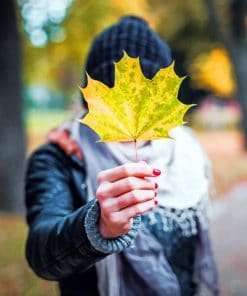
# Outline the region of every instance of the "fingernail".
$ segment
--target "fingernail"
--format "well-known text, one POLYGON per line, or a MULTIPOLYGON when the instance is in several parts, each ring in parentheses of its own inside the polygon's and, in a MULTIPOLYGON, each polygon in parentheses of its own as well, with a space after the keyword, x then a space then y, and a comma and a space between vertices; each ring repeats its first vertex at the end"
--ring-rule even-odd
POLYGON ((158 205, 159 201, 155 199, 154 201, 155 205, 158 205))
POLYGON ((142 160, 147 163, 149 162, 146 160, 142 160))
POLYGON ((158 187, 158 183, 155 183, 155 189, 159 188, 158 187))
POLYGON ((158 169, 153 169, 152 173, 153 173, 154 176, 159 176, 161 173, 162 172, 158 169))
POLYGON ((157 192, 155 192, 155 198, 157 196, 157 192))

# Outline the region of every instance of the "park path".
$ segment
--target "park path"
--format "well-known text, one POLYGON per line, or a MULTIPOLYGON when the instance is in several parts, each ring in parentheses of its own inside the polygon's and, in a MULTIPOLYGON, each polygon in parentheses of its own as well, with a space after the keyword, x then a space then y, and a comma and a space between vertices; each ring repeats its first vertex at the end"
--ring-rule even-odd
POLYGON ((243 182, 238 184, 222 197, 213 202, 211 210, 211 235, 220 278, 221 292, 222 296, 247 296, 247 182, 243 182))
POLYGON ((243 140, 243 135, 238 131, 200 131, 195 133, 196 134, 204 149, 211 160, 215 184, 216 190, 216 198, 229 196, 221 193, 230 191, 233 186, 237 184, 241 181, 247 181, 247 153, 244 149, 243 140))
POLYGON ((212 162, 214 178, 216 187, 216 198, 212 201, 211 216, 211 236, 217 264, 218 268, 222 296, 247 296, 247 154, 243 147, 243 135, 238 131, 203 131, 197 133, 198 138, 212 162))

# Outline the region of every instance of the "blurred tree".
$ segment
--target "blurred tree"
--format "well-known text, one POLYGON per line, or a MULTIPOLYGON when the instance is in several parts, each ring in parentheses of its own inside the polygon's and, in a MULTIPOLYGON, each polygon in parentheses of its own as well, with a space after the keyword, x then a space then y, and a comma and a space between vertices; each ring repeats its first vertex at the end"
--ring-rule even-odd
POLYGON ((189 67, 192 79, 194 84, 211 90, 215 94, 225 98, 229 98, 233 96, 236 91, 236 87, 233 72, 232 65, 230 61, 229 56, 226 51, 222 48, 215 48, 208 53, 203 53, 198 55, 189 67))
POLYGON ((230 55, 232 61, 236 79, 237 89, 237 96, 242 108, 242 124, 245 137, 245 147, 247 148, 247 74, 247 21, 247 0, 229 0, 225 6, 216 5, 215 0, 203 0, 207 9, 208 15, 210 22, 212 34, 216 40, 224 46, 230 55))
POLYGON ((0 158, 0 210, 5 211, 21 211, 23 202, 23 179, 24 157, 24 142, 22 118, 22 101, 21 94, 20 71, 20 64, 19 39, 16 20, 15 7, 12 0, 0 0, 0 42, 1 46, 0 57, 0 145, 1 149, 0 158))
MULTIPOLYGON (((56 23, 51 19, 45 22, 42 30, 46 33, 47 39, 46 44, 35 46, 27 33, 23 34, 24 44, 24 81, 26 85, 38 83, 43 83, 54 89, 58 89, 70 97, 76 92, 80 94, 75 85, 80 84, 83 62, 90 44, 95 35, 104 28, 114 22, 123 15, 128 14, 136 14, 150 20, 151 16, 147 0, 139 0, 135 1, 129 0, 120 1, 116 0, 89 0, 85 1, 77 0, 66 0, 72 3, 67 8, 66 14, 64 18, 60 23, 56 23)), ((20 0, 24 3, 21 6, 22 17, 25 25, 25 10, 24 8, 28 6, 30 10, 30 14, 36 3, 30 0, 20 0)), ((39 12, 45 14, 45 7, 39 12)))
MULTIPOLYGON (((176 68, 179 75, 188 75, 188 67, 201 52, 206 52, 210 51, 215 47, 219 47, 219 43, 225 48, 228 53, 233 66, 233 71, 235 75, 237 92, 238 99, 242 107, 243 121, 243 128, 245 136, 245 144, 247 148, 247 85, 246 81, 247 77, 247 34, 246 30, 247 22, 247 0, 219 0, 185 1, 175 0, 171 1, 155 0, 149 0, 153 8, 153 12, 159 20, 157 27, 158 32, 168 40, 174 51, 175 58, 178 62, 176 68)), ((195 95, 188 90, 191 84, 187 83, 186 88, 184 88, 184 97, 195 99, 195 95)), ((218 77, 216 83, 221 83, 222 76, 218 77)), ((190 102, 190 100, 183 98, 184 102, 190 102)))
POLYGON ((190 64, 190 63, 198 53, 204 52, 212 48, 212 39, 209 33, 207 17, 202 1, 187 1, 175 0, 171 1, 155 0, 149 0, 153 13, 156 17, 157 23, 157 30, 160 35, 169 42, 179 60, 183 61, 185 64, 181 64, 178 69, 181 73, 186 70, 186 64, 190 64))
POLYGON ((166 1, 160 0, 149 0, 149 2, 152 7, 152 12, 156 18, 156 27, 157 31, 171 46, 176 63, 175 64, 175 69, 178 75, 183 76, 188 76, 182 83, 179 93, 179 99, 185 103, 194 103, 199 104, 202 98, 207 94, 206 90, 200 88, 196 89, 191 86, 191 82, 188 71, 190 65, 198 54, 209 51, 214 45, 208 29, 207 17, 202 1, 185 1, 181 2, 181 0, 166 1))

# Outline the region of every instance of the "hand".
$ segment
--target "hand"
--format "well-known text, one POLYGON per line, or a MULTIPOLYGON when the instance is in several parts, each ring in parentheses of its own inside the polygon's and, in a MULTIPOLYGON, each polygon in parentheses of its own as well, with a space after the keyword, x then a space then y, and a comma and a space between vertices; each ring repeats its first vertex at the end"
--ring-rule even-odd
POLYGON ((50 131, 47 137, 47 141, 53 143, 57 144, 67 155, 74 154, 81 160, 83 159, 83 157, 80 149, 78 144, 73 140, 71 139, 69 130, 64 129, 54 129, 50 131))
POLYGON ((114 238, 127 233, 131 229, 133 218, 134 217, 150 210, 157 205, 156 190, 158 186, 156 182, 146 177, 155 177, 160 175, 160 171, 156 169, 153 169, 144 161, 136 163, 130 163, 100 172, 98 176, 98 183, 99 185, 96 194, 101 210, 99 225, 99 229, 103 237, 108 238, 114 238))

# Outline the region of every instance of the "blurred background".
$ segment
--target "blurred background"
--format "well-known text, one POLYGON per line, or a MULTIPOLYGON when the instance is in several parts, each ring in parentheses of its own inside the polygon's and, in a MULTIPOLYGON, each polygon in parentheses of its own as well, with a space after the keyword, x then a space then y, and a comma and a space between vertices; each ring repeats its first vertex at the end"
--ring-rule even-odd
POLYGON ((247 34, 247 0, 199 0, 195 1, 165 0, 38 0, 0 0, 0 202, 0 296, 29 295, 58 295, 56 284, 38 279, 27 266, 24 257, 24 244, 27 232, 24 216, 23 195, 23 178, 26 158, 36 147, 44 143, 48 131, 74 115, 80 107, 80 97, 78 86, 81 82, 81 75, 84 60, 92 38, 106 26, 114 22, 124 15, 131 14, 144 17, 159 34, 171 45, 176 62, 175 68, 178 75, 187 76, 179 92, 179 98, 185 103, 197 103, 186 119, 193 128, 212 162, 216 190, 211 209, 211 226, 213 243, 219 270, 222 295, 247 295, 247 241, 245 232, 247 220, 247 34))

